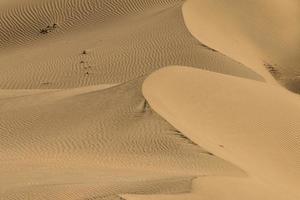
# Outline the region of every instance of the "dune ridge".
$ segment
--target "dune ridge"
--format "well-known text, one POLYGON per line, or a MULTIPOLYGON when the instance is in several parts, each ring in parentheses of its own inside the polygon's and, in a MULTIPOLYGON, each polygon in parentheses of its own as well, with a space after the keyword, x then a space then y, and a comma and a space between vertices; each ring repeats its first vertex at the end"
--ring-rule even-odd
MULTIPOLYGON (((176 64, 192 66, 214 71, 248 78, 263 81, 262 77, 247 67, 217 52, 212 51, 194 38, 186 28, 183 19, 181 9, 182 2, 178 0, 168 1, 131 1, 125 4, 122 0, 108 1, 89 1, 99 3, 93 6, 93 10, 88 11, 89 15, 81 14, 80 10, 84 1, 75 1, 58 0, 54 1, 43 1, 35 3, 43 9, 28 10, 20 8, 23 13, 32 13, 30 17, 22 18, 27 29, 17 28, 22 25, 16 25, 16 31, 21 34, 14 33, 10 38, 0 37, 2 42, 0 46, 1 55, 0 60, 1 69, 0 80, 0 89, 47 89, 70 88, 102 84, 114 84, 128 81, 150 73, 163 66, 176 64), (81 2, 70 5, 70 9, 74 7, 77 14, 83 21, 71 18, 70 27, 61 19, 69 16, 68 2, 81 2), (40 34, 38 30, 52 24, 57 22, 57 28, 52 32, 45 34, 40 34), (9 44, 10 41, 17 41, 12 37, 18 37, 20 41, 24 42, 31 40, 29 44, 21 44, 17 47, 13 44, 9 44), (45 10, 45 17, 40 17, 35 13, 40 10, 45 10), (67 5, 54 9, 55 2, 60 2, 67 5), (105 6, 101 7, 99 2, 103 2, 105 6), (37 26, 32 27, 33 20, 37 26), (49 14, 54 17, 48 19, 49 14), (19 59, 11 59, 12 56, 19 59)), ((19 24, 18 19, 9 19, 17 14, 11 12, 4 14, 12 24, 19 24)), ((1 27, 3 34, 10 31, 5 27, 1 27)))
POLYGON ((1 100, 0 138, 0 173, 2 178, 0 182, 2 195, 0 199, 24 199, 28 194, 30 198, 37 199, 51 195, 50 199, 75 198, 74 195, 90 197, 96 195, 107 195, 107 191, 115 195, 125 193, 151 193, 182 192, 190 190, 188 186, 195 176, 219 175, 240 177, 245 175, 239 168, 211 154, 186 138, 149 108, 142 95, 140 88, 143 80, 139 80, 102 90, 83 90, 74 89, 66 92, 55 91, 5 99, 1 100), (76 190, 83 191, 81 195, 76 190), (33 197, 36 193, 39 196, 33 197), (26 174, 25 178, 22 174, 26 174))
POLYGON ((191 0, 187 0, 182 7, 184 19, 188 29, 198 40, 211 47, 218 50, 233 59, 240 62, 249 67, 261 75, 269 82, 274 84, 274 77, 279 83, 295 93, 300 93, 299 65, 300 37, 299 21, 300 13, 300 6, 299 1, 295 0, 279 1, 268 0, 262 1, 256 0, 236 1, 232 0, 228 1, 208 0, 203 1, 191 0))
MULTIPOLYGON (((227 14, 228 6, 222 1, 211 1, 217 4, 215 11, 209 1, 157 0, 0 0, 0 200, 42 199, 55 200, 74 199, 78 200, 97 199, 109 200, 138 199, 158 199, 249 200, 299 200, 297 189, 299 185, 299 96, 279 87, 277 81, 294 92, 298 91, 297 29, 293 26, 297 20, 293 20, 283 27, 281 19, 298 14, 297 2, 292 0, 282 7, 283 10, 270 26, 266 22, 275 15, 242 16, 239 24, 234 20, 245 8, 241 3, 230 1, 233 6, 231 14, 227 14), (242 31, 251 18, 259 27, 247 27, 249 32, 242 31), (264 36, 256 37, 260 30, 266 35, 268 27, 272 30, 269 39, 264 36), (197 68, 167 67, 173 65, 187 66, 197 68), (289 38, 286 45, 280 37, 289 38), (279 34, 276 24, 284 31, 279 34), (232 38, 237 40, 239 44, 232 43, 232 38), (210 29, 217 24, 217 30, 210 29), (291 13, 286 12, 292 7, 291 13)), ((269 7, 272 1, 254 3, 252 10, 260 6, 269 7)), ((275 11, 280 11, 280 2, 276 1, 275 11)))
POLYGON ((257 178, 284 194, 292 194, 290 198, 295 199, 299 198, 299 171, 300 147, 299 143, 300 123, 300 105, 298 96, 279 87, 268 84, 186 67, 168 67, 157 71, 148 77, 143 84, 143 93, 152 108, 196 143, 218 156, 237 165, 251 177, 257 178))

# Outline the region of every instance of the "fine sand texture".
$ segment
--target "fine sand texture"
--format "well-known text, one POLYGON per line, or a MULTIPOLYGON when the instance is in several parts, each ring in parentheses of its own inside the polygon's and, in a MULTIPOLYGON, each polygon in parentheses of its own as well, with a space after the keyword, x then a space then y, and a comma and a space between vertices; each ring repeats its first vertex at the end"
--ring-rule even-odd
POLYGON ((178 193, 191 191, 191 180, 199 176, 228 176, 241 177, 245 176, 244 172, 232 164, 211 154, 185 137, 172 126, 150 109, 142 95, 140 88, 143 80, 141 79, 107 89, 84 88, 85 90, 52 91, 22 96, 1 99, 1 108, 0 173, 1 199, 74 199, 82 199, 115 195, 125 193, 143 194, 162 193, 178 193))
POLYGON ((182 2, 178 0, 101 0, 54 0, 30 1, 26 3, 22 1, 16 6, 4 6, 1 11, 0 42, 0 88, 5 89, 23 89, 72 88, 76 87, 103 84, 115 84, 130 80, 149 73, 161 67, 168 65, 187 65, 262 81, 262 77, 246 66, 220 53, 211 50, 193 37, 185 26, 181 10, 182 2))
POLYGON ((259 73, 268 81, 273 82, 270 74, 289 90, 300 93, 300 58, 299 54, 300 50, 300 29, 299 25, 300 13, 300 2, 297 0, 289 0, 285 1, 277 0, 246 0, 242 1, 232 0, 188 0, 183 6, 183 13, 187 27, 195 37, 205 44, 242 63, 259 73))
POLYGON ((130 200, 182 200, 186 199, 191 200, 216 200, 220 199, 225 200, 242 200, 240 199, 247 200, 280 200, 291 199, 288 194, 284 194, 277 192, 258 181, 250 178, 245 178, 213 177, 202 177, 194 180, 193 183, 192 188, 190 193, 162 195, 163 194, 145 195, 122 195, 125 199, 130 200))
POLYGON ((276 87, 270 84, 215 73, 187 67, 168 67, 155 72, 146 79, 143 86, 143 92, 151 107, 192 140, 216 155, 235 164, 245 171, 249 176, 257 178, 276 190, 299 197, 300 175, 300 105, 299 96, 280 87, 276 87))
POLYGON ((300 5, 298 0, 235 1, 212 0, 12 0, 0 0, 0 200, 170 200, 300 200, 300 102, 299 62, 300 42, 299 15, 300 5))

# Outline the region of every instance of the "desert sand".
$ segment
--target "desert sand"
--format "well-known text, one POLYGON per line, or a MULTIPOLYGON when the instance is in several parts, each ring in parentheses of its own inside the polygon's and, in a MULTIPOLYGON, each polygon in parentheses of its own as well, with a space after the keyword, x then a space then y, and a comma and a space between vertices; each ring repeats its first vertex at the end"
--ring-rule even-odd
POLYGON ((156 72, 147 78, 143 86, 143 92, 151 107, 192 140, 214 154, 240 167, 251 177, 259 178, 279 191, 289 190, 288 194, 293 193, 300 195, 298 189, 300 177, 299 170, 300 154, 300 106, 299 97, 288 91, 270 84, 244 79, 229 76, 186 67, 167 67, 156 72))
POLYGON ((300 70, 299 65, 300 59, 299 55, 300 49, 300 29, 298 25, 300 16, 300 2, 297 0, 289 0, 284 2, 280 0, 266 0, 262 1, 256 0, 247 0, 241 1, 231 0, 227 1, 223 0, 188 0, 183 6, 183 13, 187 27, 196 38, 210 47, 216 49, 229 57, 246 65, 261 75, 267 80, 271 82, 270 74, 282 85, 295 92, 300 92, 300 70), (266 68, 270 73, 266 73, 266 68))
POLYGON ((124 199, 133 200, 173 199, 234 200, 296 200, 300 198, 300 105, 299 39, 299 26, 300 5, 297 0, 279 1, 255 1, 139 0, 0 0, 0 200, 46 199, 51 200, 124 199))

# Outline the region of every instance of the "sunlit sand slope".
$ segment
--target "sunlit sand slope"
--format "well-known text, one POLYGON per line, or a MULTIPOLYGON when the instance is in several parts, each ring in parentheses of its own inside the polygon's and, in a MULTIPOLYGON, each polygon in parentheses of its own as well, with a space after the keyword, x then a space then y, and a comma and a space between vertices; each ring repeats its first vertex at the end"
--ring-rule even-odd
POLYGON ((300 59, 299 55, 300 49, 300 30, 299 26, 300 20, 300 2, 297 0, 288 0, 284 1, 280 0, 246 0, 242 1, 234 0, 187 0, 183 7, 183 13, 187 27, 197 39, 210 47, 215 49, 253 69, 264 76, 270 83, 273 79, 268 75, 267 71, 277 79, 282 84, 289 89, 295 92, 300 92, 300 66, 299 68, 300 59))
POLYGON ((300 105, 299 96, 293 94, 282 88, 259 82, 186 67, 168 67, 155 72, 146 79, 143 86, 143 92, 151 107, 188 137, 211 152, 241 167, 250 176, 257 177, 271 187, 299 196, 300 176, 300 105))
POLYGON ((139 76, 147 74, 163 66, 176 64, 193 66, 204 69, 263 81, 262 77, 247 67, 217 52, 202 44, 192 36, 185 26, 181 11, 182 1, 178 0, 154 0, 148 1, 132 0, 128 1, 118 0, 91 0, 87 1, 69 0, 56 0, 50 1, 45 0, 41 1, 33 1, 19 2, 16 6, 12 3, 1 8, 0 27, 0 89, 24 89, 69 88, 100 84, 113 84, 131 80, 139 76))

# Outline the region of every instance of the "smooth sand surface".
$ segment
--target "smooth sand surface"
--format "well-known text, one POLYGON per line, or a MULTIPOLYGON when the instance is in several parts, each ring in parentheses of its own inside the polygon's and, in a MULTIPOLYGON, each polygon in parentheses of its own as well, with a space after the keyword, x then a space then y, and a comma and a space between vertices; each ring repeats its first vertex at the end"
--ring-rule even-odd
POLYGON ((151 199, 253 200, 298 200, 299 175, 299 96, 286 90, 282 85, 294 92, 299 92, 299 57, 299 30, 298 26, 299 4, 296 0, 282 1, 241 1, 151 0, 0 0, 0 200, 96 200, 151 199), (194 68, 162 68, 171 65, 188 66, 194 68))
POLYGON ((277 190, 281 189, 282 193, 287 192, 299 196, 300 173, 300 105, 299 96, 281 88, 268 84, 186 67, 168 67, 155 72, 146 79, 143 86, 143 92, 151 107, 193 141, 207 149, 214 154, 241 167, 248 175, 259 179, 277 190))
POLYGON ((187 0, 183 7, 183 13, 187 27, 195 37, 205 44, 244 64, 259 73, 269 82, 273 82, 268 71, 283 85, 292 91, 300 93, 300 70, 299 65, 300 59, 299 55, 300 49, 300 30, 299 26, 300 12, 300 2, 297 0, 289 0, 285 1, 277 0, 246 0, 242 1, 230 0, 187 0))

